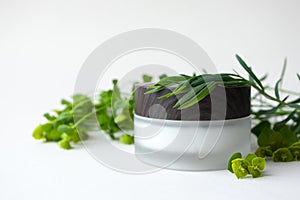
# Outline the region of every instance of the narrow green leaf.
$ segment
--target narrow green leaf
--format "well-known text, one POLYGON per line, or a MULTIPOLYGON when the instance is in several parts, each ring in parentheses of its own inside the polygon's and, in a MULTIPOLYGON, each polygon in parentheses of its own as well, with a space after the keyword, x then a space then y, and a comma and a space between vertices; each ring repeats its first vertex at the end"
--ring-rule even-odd
POLYGON ((172 96, 177 95, 183 92, 184 92, 184 91, 189 84, 189 83, 190 82, 186 81, 182 83, 173 91, 164 95, 160 96, 159 99, 166 98, 168 98, 172 96))
MULTIPOLYGON (((284 61, 283 67, 281 72, 280 79, 283 81, 284 79, 285 74, 287 65, 287 58, 285 58, 284 61)), ((284 82, 281 82, 279 86, 281 89, 282 83, 284 82)))
POLYGON ((281 83, 282 79, 280 79, 276 82, 275 89, 275 95, 278 100, 280 100, 279 89, 279 84, 281 83))
POLYGON ((293 108, 300 109, 300 105, 298 104, 296 104, 292 103, 294 104, 289 104, 289 106, 293 108))
POLYGON ((187 108, 191 106, 192 106, 203 99, 208 95, 210 94, 210 93, 216 86, 217 85, 216 82, 209 82, 206 87, 205 87, 195 96, 191 99, 186 102, 177 109, 181 109, 179 110, 187 108))
POLYGON ((290 120, 292 119, 294 115, 297 111, 297 109, 294 110, 294 111, 289 114, 286 118, 281 121, 275 123, 274 126, 274 130, 278 130, 283 126, 290 120))
MULTIPOLYGON (((277 110, 283 106, 282 103, 279 103, 277 106, 270 109, 264 110, 263 109, 258 111, 259 112, 254 113, 257 115, 269 115, 274 114, 277 110)), ((285 97, 282 101, 283 102, 285 102, 289 96, 285 97)))
POLYGON ((300 103, 300 98, 298 98, 294 100, 290 102, 288 103, 290 104, 295 104, 300 103))
POLYGON ((155 84, 155 86, 165 86, 171 84, 169 83, 177 84, 181 82, 181 81, 185 81, 186 79, 185 77, 181 76, 169 76, 171 77, 166 77, 161 79, 160 81, 155 84))
POLYGON ((258 80, 262 81, 261 82, 267 79, 268 75, 269 74, 266 74, 258 80))
POLYGON ((183 104, 187 101, 193 97, 204 88, 206 87, 206 83, 204 83, 195 87, 191 90, 178 100, 176 104, 172 107, 174 108, 178 107, 183 104))
POLYGON ((156 87, 151 90, 150 90, 146 92, 145 93, 145 94, 149 94, 157 92, 162 90, 166 88, 163 86, 156 86, 156 87))
POLYGON ((241 65, 248 73, 251 77, 259 86, 263 91, 264 89, 264 88, 260 81, 256 76, 251 69, 244 61, 239 55, 236 55, 236 57, 238 61, 241 65))

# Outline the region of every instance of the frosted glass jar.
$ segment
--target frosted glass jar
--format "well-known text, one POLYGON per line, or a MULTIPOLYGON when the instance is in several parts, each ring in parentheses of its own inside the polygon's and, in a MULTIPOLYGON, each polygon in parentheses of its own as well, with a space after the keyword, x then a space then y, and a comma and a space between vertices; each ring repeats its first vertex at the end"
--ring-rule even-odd
POLYGON ((231 154, 238 151, 244 155, 250 152, 251 140, 251 135, 250 130, 251 126, 250 109, 250 86, 228 87, 223 87, 219 86, 208 96, 197 104, 188 109, 179 111, 172 107, 176 102, 178 97, 174 97, 166 99, 156 98, 170 91, 169 89, 156 93, 145 95, 147 85, 138 85, 136 89, 135 104, 134 126, 135 146, 135 153, 138 159, 145 163, 159 167, 178 170, 213 170, 226 169, 227 165, 227 161, 231 154))

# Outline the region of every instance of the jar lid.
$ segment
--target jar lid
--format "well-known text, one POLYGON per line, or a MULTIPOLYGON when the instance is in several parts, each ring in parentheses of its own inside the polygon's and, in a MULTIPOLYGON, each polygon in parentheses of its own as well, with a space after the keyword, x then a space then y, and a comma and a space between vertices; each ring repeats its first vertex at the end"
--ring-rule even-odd
POLYGON ((147 87, 153 83, 144 83, 142 84, 137 84, 135 90, 135 114, 145 117, 160 119, 179 120, 189 120, 193 121, 206 120, 221 120, 242 118, 250 115, 251 94, 251 87, 247 85, 243 86, 225 86, 219 85, 207 96, 199 102, 188 108, 180 110, 177 108, 173 108, 179 98, 185 94, 175 95, 171 97, 159 99, 159 97, 172 91, 172 88, 167 88, 158 92, 147 94, 144 93, 148 91, 147 87))

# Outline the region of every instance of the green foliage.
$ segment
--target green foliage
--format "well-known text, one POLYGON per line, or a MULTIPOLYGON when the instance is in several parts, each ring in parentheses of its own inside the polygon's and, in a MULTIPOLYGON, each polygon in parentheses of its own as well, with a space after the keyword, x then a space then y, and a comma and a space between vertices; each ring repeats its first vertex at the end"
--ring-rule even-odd
POLYGON ((249 172, 248 171, 248 167, 249 163, 245 160, 241 158, 236 158, 238 159, 235 159, 231 161, 232 165, 232 169, 234 174, 235 174, 238 179, 243 178, 247 176, 249 172))
POLYGON ((290 128, 289 126, 285 125, 284 125, 279 128, 275 130, 270 127, 265 127, 261 132, 258 138, 258 144, 260 147, 256 150, 255 154, 260 157, 272 157, 273 162, 288 162, 296 160, 299 160, 300 148, 300 147, 297 136, 290 128))
POLYGON ((259 147, 255 152, 255 154, 259 157, 265 158, 266 157, 271 157, 273 153, 271 149, 269 148, 271 147, 259 147))
POLYGON ((83 95, 77 95, 73 97, 74 105, 70 102, 64 99, 61 101, 62 109, 58 110, 58 109, 54 110, 54 114, 50 114, 48 113, 44 114, 45 119, 46 117, 47 122, 43 124, 38 125, 33 132, 33 137, 38 140, 45 140, 46 142, 53 141, 57 141, 59 146, 65 149, 70 149, 71 147, 70 143, 72 142, 75 143, 79 141, 81 137, 85 137, 85 132, 81 132, 80 136, 75 127, 78 125, 74 124, 74 116, 73 118, 74 111, 74 107, 78 107, 78 105, 86 105, 87 102, 91 102, 87 96, 83 95))
POLYGON ((258 138, 258 145, 261 147, 270 147, 271 150, 274 151, 282 147, 287 147, 294 143, 298 141, 298 139, 295 133, 292 132, 288 126, 283 126, 280 130, 276 131, 272 129, 268 128, 264 128, 258 138))
POLYGON ((233 173, 232 165, 232 161, 238 158, 242 158, 242 154, 239 152, 237 152, 233 154, 228 161, 228 164, 227 169, 231 172, 233 173))
POLYGON ((254 127, 251 129, 251 132, 257 136, 258 137, 264 128, 266 128, 270 129, 271 127, 271 123, 268 121, 262 120, 264 121, 262 121, 254 127))
POLYGON ((203 99, 207 96, 213 91, 215 87, 219 85, 230 86, 239 86, 248 85, 249 81, 240 76, 236 74, 222 73, 224 74, 206 74, 195 76, 197 75, 190 76, 182 74, 183 75, 166 77, 162 79, 154 85, 149 86, 148 91, 144 94, 149 94, 160 91, 166 88, 173 90, 171 92, 159 97, 160 98, 168 98, 175 95, 184 94, 177 102, 173 107, 179 109, 179 110, 191 107, 192 106, 203 99))
MULTIPOLYGON (((72 143, 76 143, 83 139, 87 139, 87 132, 95 130, 89 125, 89 120, 91 117, 96 115, 101 130, 110 136, 113 140, 117 140, 125 144, 133 144, 134 140, 133 136, 126 134, 119 136, 115 136, 122 131, 133 130, 133 124, 134 96, 134 89, 130 95, 123 96, 118 85, 118 81, 113 79, 113 89, 101 91, 96 102, 92 102, 88 96, 80 94, 75 94, 70 101, 63 99, 61 101, 62 109, 55 109, 52 114, 49 113, 43 114, 47 121, 46 123, 38 125, 34 130, 32 136, 38 140, 43 140, 47 142, 52 141, 56 141, 61 148, 66 149, 72 149, 72 143)), ((143 75, 143 82, 150 82, 153 78, 148 75, 143 75)))
POLYGON ((228 161, 228 169, 230 172, 235 174, 238 179, 243 178, 250 174, 254 178, 260 177, 262 176, 262 172, 261 171, 265 169, 266 165, 266 162, 264 158, 258 157, 254 154, 249 154, 244 158, 243 159, 241 153, 237 152, 238 153, 234 153, 228 161))
POLYGON ((293 161, 293 155, 289 149, 290 148, 281 148, 277 149, 274 153, 273 151, 272 160, 275 162, 288 162, 293 161))
POLYGON ((123 134, 119 139, 121 143, 126 144, 133 144, 134 142, 134 137, 128 134, 123 134))

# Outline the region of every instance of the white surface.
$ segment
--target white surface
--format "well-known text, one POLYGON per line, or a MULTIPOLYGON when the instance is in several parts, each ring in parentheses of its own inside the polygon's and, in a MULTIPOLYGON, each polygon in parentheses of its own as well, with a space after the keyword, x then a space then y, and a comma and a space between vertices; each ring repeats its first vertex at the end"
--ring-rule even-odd
POLYGON ((286 198, 297 199, 300 175, 299 171, 300 163, 269 163, 264 178, 238 180, 226 171, 196 172, 181 172, 164 170, 154 174, 134 176, 111 171, 95 161, 82 147, 71 151, 63 151, 54 144, 43 144, 31 138, 31 132, 38 123, 43 121, 41 115, 58 105, 61 98, 71 95, 78 71, 81 65, 92 50, 108 38, 121 32, 142 27, 167 28, 184 34, 198 42, 207 52, 222 72, 234 68, 242 71, 234 59, 233 55, 240 52, 257 73, 270 72, 270 82, 275 83, 282 65, 283 58, 287 56, 289 60, 287 75, 284 86, 299 92, 299 86, 294 73, 299 72, 300 32, 299 0, 277 1, 233 1, 194 1, 154 0, 136 1, 70 1, 0 0, 0 74, 1 108, 0 121, 1 125, 0 140, 0 200, 23 199, 133 199, 222 199, 281 199, 286 198))

